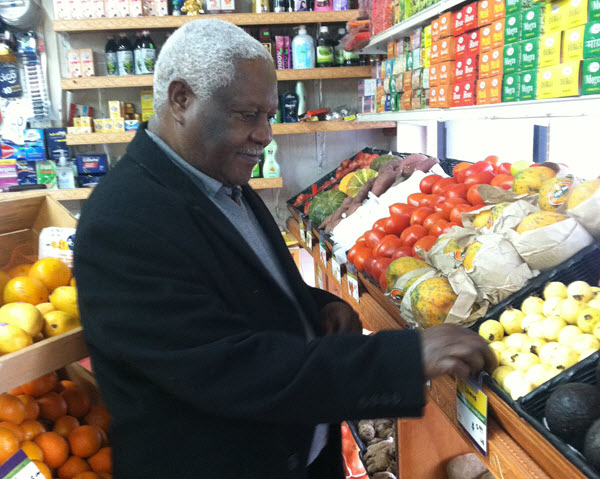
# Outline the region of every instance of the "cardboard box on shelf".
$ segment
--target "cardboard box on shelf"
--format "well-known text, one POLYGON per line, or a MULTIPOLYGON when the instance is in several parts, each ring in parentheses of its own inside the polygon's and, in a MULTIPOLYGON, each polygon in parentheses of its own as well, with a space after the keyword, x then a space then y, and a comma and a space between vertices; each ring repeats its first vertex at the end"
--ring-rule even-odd
POLYGON ((412 52, 408 52, 407 54, 406 52, 406 66, 405 71, 410 72, 408 71, 412 71, 413 67, 413 56, 412 52))
POLYGON ((478 26, 482 26, 490 24, 492 21, 492 4, 494 0, 480 0, 478 4, 478 26))
POLYGON ((415 90, 412 92, 411 105, 411 109, 414 110, 421 109, 422 107, 422 91, 420 90, 415 90))
POLYGON ((506 16, 505 21, 505 35, 504 39, 505 43, 513 43, 521 40, 521 30, 522 16, 523 12, 519 11, 506 16))
POLYGON ((422 47, 425 48, 429 48, 431 47, 432 39, 432 33, 431 35, 432 25, 428 25, 423 28, 423 43, 422 47))
POLYGON ((569 30, 567 30, 563 33, 562 46, 562 61, 567 62, 581 60, 583 59, 583 54, 584 38, 585 26, 580 26, 569 30))
POLYGON ((542 5, 535 5, 534 7, 524 10, 522 14, 521 33, 521 39, 528 39, 540 37, 543 32, 543 26, 542 5))
POLYGON ((82 49, 78 52, 80 53, 81 67, 81 73, 83 77, 91 77, 95 76, 94 59, 93 53, 91 49, 82 49))
POLYGON ((472 30, 478 27, 478 7, 477 2, 467 5, 463 8, 464 20, 464 31, 467 32, 472 30))
POLYGON ((413 91, 421 89, 422 85, 422 69, 417 69, 412 71, 412 73, 411 86, 413 91))
MULTIPOLYGON (((448 12, 440 16, 439 23, 439 34, 438 39, 444 38, 446 37, 458 35, 454 28, 454 17, 452 12, 448 12)), ((433 41, 433 35, 432 38, 433 41)))
POLYGON ((461 59, 466 56, 467 50, 468 39, 468 34, 464 34, 459 36, 455 40, 455 59, 457 60, 461 59))
POLYGON ((463 9, 460 10, 454 13, 452 18, 453 22, 454 35, 456 36, 460 35, 465 32, 464 23, 464 13, 463 9))
POLYGON ((406 91, 408 92, 404 92, 402 98, 401 102, 401 106, 402 110, 411 110, 412 102, 412 91, 406 91))
POLYGON ((454 77, 456 82, 462 82, 464 78, 464 61, 461 59, 455 61, 455 72, 454 77))
POLYGON ((436 64, 440 62, 440 50, 441 40, 437 40, 439 41, 434 41, 432 44, 430 56, 430 61, 432 65, 436 64))
POLYGON ((505 0, 493 0, 492 13, 492 20, 497 20, 505 17, 506 13, 506 11, 505 0))
POLYGON ((440 30, 441 16, 440 18, 434 19, 431 24, 431 41, 432 43, 440 39, 440 30))
POLYGON ((468 81, 461 84, 462 95, 462 99, 461 106, 470 106, 475 105, 476 97, 476 81, 468 81))
POLYGON ((421 47, 422 28, 421 27, 417 27, 411 32, 410 37, 411 49, 414 50, 421 47))
POLYGON ((418 49, 413 50, 412 55, 413 56, 412 65, 413 70, 415 69, 422 68, 422 49, 420 48, 416 48, 418 49))
POLYGON ((452 106, 452 89, 450 85, 443 85, 438 87, 437 96, 437 108, 448 108, 452 106))
POLYGON ((558 75, 553 94, 553 98, 576 96, 580 94, 580 90, 579 86, 581 62, 575 61, 549 67, 557 70, 558 75))
POLYGON ((70 78, 82 78, 81 63, 80 54, 79 50, 69 50, 67 53, 68 71, 70 78))
POLYGON ((588 21, 591 22, 600 19, 600 0, 589 0, 588 21))
POLYGON ((495 76, 490 78, 489 89, 489 103, 492 104, 500 103, 502 98, 502 76, 495 76))
POLYGON ((429 89, 430 87, 430 80, 429 75, 430 69, 426 68, 422 70, 422 80, 421 87, 424 89, 429 89))
POLYGON ((479 79, 485 79, 491 77, 491 52, 485 52, 480 55, 479 62, 479 79))
POLYGON ((582 70, 582 95, 600 94, 600 58, 596 58, 594 59, 588 59, 583 61, 582 70))
POLYGON ((479 105, 485 105, 489 103, 489 86, 490 78, 485 79, 480 79, 477 81, 476 104, 479 105))
POLYGON ((430 87, 437 87, 439 84, 439 70, 440 66, 441 65, 437 64, 436 65, 432 65, 429 69, 429 83, 430 87))
POLYGON ((539 67, 540 43, 539 39, 533 39, 531 40, 525 40, 521 42, 521 62, 521 71, 536 69, 539 67))
POLYGON ((438 85, 449 85, 455 82, 454 76, 455 74, 455 61, 448 61, 450 62, 445 62, 439 65, 438 76, 438 85))
POLYGON ((519 83, 520 73, 511 73, 509 74, 505 74, 503 79, 502 102, 511 102, 518 101, 519 95, 519 83))
POLYGON ((521 10, 522 5, 522 1, 520 0, 505 0, 505 16, 508 16, 513 14, 521 10))
POLYGON ((488 25, 483 27, 479 31, 479 52, 481 53, 490 51, 492 48, 492 25, 488 25))
POLYGON ((544 67, 556 65, 561 62, 561 48, 562 32, 555 32, 542 36, 540 39, 540 53, 539 66, 544 67))
POLYGON ((585 26, 584 35, 583 55, 584 59, 600 57, 600 22, 590 22, 585 26))
POLYGON ((478 78, 478 74, 479 60, 478 55, 468 55, 465 60, 464 71, 464 81, 473 81, 478 78))
POLYGON ((480 48, 480 29, 474 30, 468 34, 467 53, 469 55, 474 55, 479 54, 480 48))
POLYGON ((520 51, 521 49, 521 43, 512 43, 504 46, 503 55, 503 72, 506 74, 511 74, 520 71, 521 59, 520 51))
POLYGON ((440 62, 450 61, 455 59, 455 41, 454 37, 449 37, 444 39, 440 40, 440 54, 439 56, 440 62))
POLYGON ((588 0, 567 0, 566 7, 563 25, 562 24, 563 29, 568 29, 583 25, 585 25, 588 21, 588 0))
POLYGON ((463 87, 462 83, 456 83, 452 85, 451 90, 451 98, 452 96, 451 105, 452 107, 456 107, 463 106, 463 87))
POLYGON ((427 49, 423 50, 423 67, 425 68, 429 68, 431 65, 431 48, 425 48, 427 49))
POLYGON ((563 30, 566 23, 565 14, 569 0, 561 0, 548 3, 543 7, 544 23, 544 31, 547 33, 557 32, 563 30))
POLYGON ((403 76, 403 86, 402 91, 406 92, 412 90, 412 71, 408 71, 410 72, 405 72, 403 76))
POLYGON ((492 49, 503 47, 505 43, 504 41, 505 27, 505 21, 503 17, 502 19, 496 20, 492 23, 492 49))

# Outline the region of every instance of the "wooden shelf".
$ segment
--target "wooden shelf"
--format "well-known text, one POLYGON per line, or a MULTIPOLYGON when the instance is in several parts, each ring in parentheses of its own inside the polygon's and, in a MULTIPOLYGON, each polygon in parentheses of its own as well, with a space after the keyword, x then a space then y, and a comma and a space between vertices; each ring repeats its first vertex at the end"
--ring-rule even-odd
POLYGON ((80 20, 54 20, 54 32, 74 32, 128 30, 155 29, 175 29, 190 21, 211 19, 215 18, 241 26, 325 23, 347 22, 355 19, 358 15, 358 10, 349 10, 345 11, 311 12, 267 13, 260 14, 243 13, 191 16, 137 17, 125 18, 103 18, 80 20))
POLYGON ((111 144, 128 143, 132 141, 137 131, 131 131, 129 132, 103 133, 71 134, 67 134, 66 138, 66 142, 68 146, 103 144, 111 144))
MULTIPOLYGON (((62 90, 67 91, 89 89, 123 88, 146 87, 153 87, 153 75, 131 75, 129 76, 100 76, 81 78, 76 79, 70 78, 61 78, 61 85, 62 90)), ((361 66, 357 67, 339 67, 304 69, 297 69, 276 70, 278 81, 311 80, 324 79, 322 80, 339 79, 366 78, 371 77, 371 68, 368 66, 361 66)))
POLYGON ((274 189, 283 187, 283 180, 280 176, 279 178, 269 178, 271 179, 263 178, 254 178, 250 179, 249 184, 252 188, 256 190, 265 189, 274 189))
POLYGON ((396 123, 392 121, 384 122, 360 122, 332 121, 328 122, 325 121, 321 122, 307 122, 291 123, 275 124, 272 129, 274 135, 293 134, 299 134, 323 132, 328 132, 373 129, 396 128, 396 123))

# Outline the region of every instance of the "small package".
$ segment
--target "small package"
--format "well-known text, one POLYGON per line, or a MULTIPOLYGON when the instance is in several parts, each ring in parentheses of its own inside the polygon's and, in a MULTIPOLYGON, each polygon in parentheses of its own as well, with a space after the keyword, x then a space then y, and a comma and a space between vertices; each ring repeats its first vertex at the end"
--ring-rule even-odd
POLYGON ((440 40, 440 57, 439 55, 440 62, 450 61, 455 59, 455 37, 449 37, 444 39, 440 40))
POLYGON ((589 10, 588 12, 589 22, 592 22, 600 19, 600 0, 589 0, 589 10))
POLYGON ((433 87, 428 91, 430 92, 429 97, 429 107, 432 108, 437 108, 438 106, 438 95, 437 97, 438 92, 438 88, 437 87, 433 87))
POLYGON ((478 26, 482 26, 490 24, 492 21, 492 4, 494 0, 480 0, 478 4, 478 26))
POLYGON ((412 65, 413 70, 416 69, 422 68, 421 53, 422 52, 421 48, 416 48, 418 49, 413 50, 412 55, 413 58, 412 65))
POLYGON ((430 61, 432 65, 439 63, 440 63, 440 59, 441 41, 443 40, 439 40, 433 42, 431 49, 430 57, 430 61))
POLYGON ((418 27, 420 28, 416 28, 411 32, 410 36, 411 44, 411 48, 414 52, 414 50, 422 47, 421 42, 422 28, 418 27))
POLYGON ((452 18, 453 22, 454 35, 456 36, 460 35, 465 32, 464 21, 464 9, 462 9, 454 13, 452 18))
POLYGON ((79 187, 92 187, 97 185, 102 179, 106 175, 102 174, 87 174, 83 175, 79 174, 78 177, 78 183, 79 187))
POLYGON ((484 105, 489 104, 489 87, 490 77, 485 79, 479 79, 476 84, 477 88, 476 89, 476 105, 484 105))
POLYGON ((46 185, 46 189, 58 189, 57 185, 56 166, 53 161, 40 161, 36 163, 36 169, 37 183, 46 185))
POLYGON ((500 75, 502 75, 503 71, 503 48, 498 48, 490 51, 490 76, 493 77, 500 75))
POLYGON ((0 190, 8 191, 11 186, 18 186, 18 177, 16 161, 18 161, 14 159, 0 159, 0 190))
POLYGON ((519 80, 521 74, 517 73, 504 74, 503 85, 502 98, 502 102, 511 102, 518 101, 519 93, 519 80))
POLYGON ((125 120, 122 118, 114 118, 113 121, 113 126, 112 131, 115 132, 124 132, 125 130, 125 120))
POLYGON ((422 69, 417 69, 412 71, 412 73, 411 86, 413 90, 420 90, 422 85, 422 69))
POLYGON ((111 118, 105 118, 103 122, 103 128, 105 133, 111 133, 113 132, 114 120, 111 118))
POLYGON ((480 53, 489 52, 492 48, 492 25, 488 25, 483 27, 479 31, 479 49, 480 53))
POLYGON ((491 77, 491 52, 485 52, 480 55, 479 62, 479 79, 485 79, 491 77))
POLYGON ((567 62, 581 60, 583 59, 584 36, 585 30, 585 26, 579 26, 564 32, 562 42, 562 61, 567 62))
POLYGON ((452 106, 452 89, 450 85, 443 85, 438 88, 437 95, 437 108, 448 108, 452 106))
POLYGON ((138 17, 143 16, 143 11, 142 0, 129 0, 129 13, 131 17, 138 17))
POLYGON ((493 5, 492 6, 492 21, 498 20, 505 17, 506 13, 505 0, 492 0, 493 5))
POLYGON ((106 155, 77 155, 76 159, 78 171, 79 175, 106 173, 108 168, 106 155))
POLYGON ((430 88, 439 86, 439 69, 441 65, 437 64, 438 65, 432 65, 429 69, 429 82, 430 88))
POLYGON ((431 65, 431 48, 427 48, 423 50, 423 67, 425 68, 429 68, 431 65))
POLYGON ((472 30, 478 27, 478 8, 477 1, 468 5, 463 8, 464 20, 464 29, 463 31, 467 32, 472 30))
POLYGON ((93 53, 91 49, 80 49, 79 52, 81 64, 81 75, 84 77, 91 77, 95 76, 94 60, 93 53))
POLYGON ((38 256, 40 260, 49 257, 58 259, 65 263, 72 268, 73 266, 73 255, 74 241, 76 232, 75 228, 47 227, 42 229, 39 236, 38 249, 38 256))
POLYGON ((448 61, 450 62, 445 62, 439 65, 438 78, 438 85, 452 85, 455 81, 454 75, 455 75, 455 61, 448 61))
POLYGON ((464 81, 473 81, 477 79, 479 74, 478 70, 479 64, 479 60, 478 55, 468 55, 464 61, 464 81))
MULTIPOLYGON (((155 15, 160 17, 168 15, 168 0, 155 0, 155 15)), ((221 8, 224 10, 232 10, 231 5, 232 7, 232 2, 226 0, 222 2, 221 8)))
POLYGON ((502 94, 502 76, 495 76, 490 78, 489 89, 489 104, 495 104, 501 102, 502 94))
POLYGON ((451 88, 452 95, 451 106, 454 107, 458 107, 463 105, 463 84, 461 83, 455 83, 451 88))
POLYGON ((469 34, 464 34, 455 38, 455 59, 458 60, 463 58, 466 56, 467 50, 468 39, 469 34))
POLYGON ((521 63, 521 43, 512 43, 504 46, 503 57, 503 70, 505 74, 512 74, 520 71, 521 63))
POLYGON ((505 43, 513 43, 521 40, 521 26, 522 22, 523 12, 519 11, 509 15, 505 18, 505 35, 504 39, 505 43))
POLYGON ((469 55, 478 55, 480 51, 480 29, 472 31, 468 34, 467 53, 469 55))
POLYGON ((412 89, 412 71, 405 72, 403 76, 403 86, 402 90, 405 92, 413 90, 412 89))
POLYGON ((523 10, 522 14, 521 33, 521 39, 527 39, 540 37, 543 32, 543 22, 542 9, 541 5, 535 5, 535 6, 526 10, 523 10))
POLYGON ((508 16, 520 11, 522 10, 521 0, 505 0, 505 15, 508 16))
POLYGON ((433 26, 429 25, 423 28, 423 43, 422 47, 425 48, 430 48, 432 43, 432 35, 431 33, 432 27, 433 26))
POLYGON ((69 50, 67 53, 68 70, 70 78, 81 78, 82 76, 80 56, 79 50, 69 50))
POLYGON ((104 124, 105 119, 95 119, 93 120, 94 124, 94 129, 96 133, 105 133, 104 124))
POLYGON ((563 24, 562 25, 563 29, 568 29, 583 25, 585 25, 588 21, 588 0, 568 0, 566 6, 563 24))
POLYGON ((600 57, 600 22, 590 22, 585 26, 584 37, 583 54, 583 58, 586 59, 600 57))
MULTIPOLYGON (((461 34, 463 32, 456 32, 454 28, 454 18, 452 12, 448 12, 440 16, 439 23, 439 35, 438 39, 461 34)), ((434 40, 433 37, 432 35, 432 40, 434 40)))
POLYGON ((422 69, 422 74, 421 79, 422 83, 421 85, 423 89, 428 89, 430 88, 429 75, 430 70, 429 68, 426 68, 422 69))
POLYGON ((588 59, 583 61, 582 72, 582 95, 600 94, 600 57, 595 59, 588 59))
POLYGON ((556 65, 560 63, 561 59, 561 46, 562 32, 556 32, 544 35, 540 39, 540 53, 539 66, 544 67, 556 65))
POLYGON ((422 91, 420 90, 414 90, 412 93, 411 104, 411 108, 412 110, 416 110, 421 109, 422 105, 422 91))
POLYGON ((407 91, 403 93, 403 94, 401 102, 401 106, 402 110, 411 110, 412 108, 412 91, 407 91))
POLYGON ((439 19, 434 19, 431 24, 431 39, 432 43, 440 39, 440 34, 439 30, 440 26, 441 18, 437 18, 439 19))
POLYGON ((455 73, 454 77, 456 82, 458 83, 463 81, 464 79, 464 60, 460 59, 459 59, 455 61, 455 73))
POLYGON ((475 105, 476 95, 476 91, 475 80, 470 82, 463 82, 461 87, 462 91, 462 101, 461 106, 470 106, 475 105))
POLYGON ((45 137, 49 160, 58 161, 61 156, 70 157, 70 151, 69 147, 66 143, 66 134, 67 132, 65 128, 47 128, 45 131, 45 137))
POLYGON ((141 106, 142 110, 153 110, 153 91, 151 90, 142 90, 141 95, 141 106))
POLYGON ((37 183, 36 162, 29 162, 25 160, 16 160, 17 173, 18 177, 18 185, 21 186, 36 185, 37 183))
POLYGON ((544 29, 546 33, 550 33, 563 30, 566 23, 565 13, 570 0, 561 0, 549 3, 544 6, 544 29))
POLYGON ((524 71, 524 70, 537 69, 539 66, 540 44, 539 39, 535 39, 531 40, 525 40, 521 42, 521 70, 524 71))
POLYGON ((124 109, 123 102, 119 101, 110 101, 108 102, 109 110, 109 117, 112 119, 118 118, 122 118, 124 115, 124 109))
POLYGON ((505 19, 500 19, 494 21, 492 25, 492 49, 503 47, 505 43, 504 41, 505 27, 505 19))
POLYGON ((24 129, 24 143, 23 147, 25 155, 25 159, 28 161, 46 161, 46 152, 43 129, 24 129))
POLYGON ((410 52, 406 54, 406 66, 405 71, 409 72, 412 71, 413 67, 413 56, 412 52, 410 52))

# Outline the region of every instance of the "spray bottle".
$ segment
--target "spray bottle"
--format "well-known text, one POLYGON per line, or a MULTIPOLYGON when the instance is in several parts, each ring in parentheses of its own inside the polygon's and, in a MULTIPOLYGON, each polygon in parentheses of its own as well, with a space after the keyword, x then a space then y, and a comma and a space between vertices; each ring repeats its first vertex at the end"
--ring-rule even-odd
POLYGON ((278 146, 274 139, 267 146, 264 151, 263 178, 276 178, 280 177, 280 167, 276 159, 277 154, 278 146))

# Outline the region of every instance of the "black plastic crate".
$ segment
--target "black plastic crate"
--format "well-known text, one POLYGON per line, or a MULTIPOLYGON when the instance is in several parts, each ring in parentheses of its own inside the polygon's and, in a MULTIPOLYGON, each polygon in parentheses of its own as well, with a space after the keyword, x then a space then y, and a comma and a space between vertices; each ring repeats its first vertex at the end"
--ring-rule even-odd
POLYGON ((461 160, 451 159, 447 158, 449 159, 440 159, 440 165, 446 174, 452 177, 453 177, 453 170, 455 166, 464 162, 461 160))
POLYGON ((600 472, 591 467, 581 453, 551 432, 543 423, 545 404, 550 395, 560 386, 567 383, 578 382, 596 385, 596 369, 600 355, 599 351, 579 363, 544 384, 528 395, 516 401, 515 408, 518 414, 543 436, 587 477, 593 479, 600 479, 600 472))

